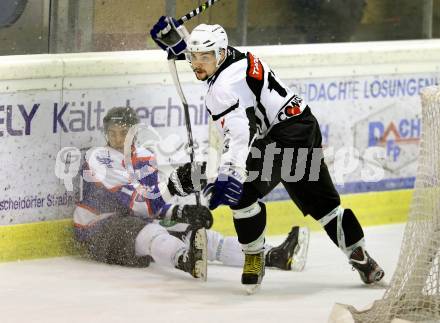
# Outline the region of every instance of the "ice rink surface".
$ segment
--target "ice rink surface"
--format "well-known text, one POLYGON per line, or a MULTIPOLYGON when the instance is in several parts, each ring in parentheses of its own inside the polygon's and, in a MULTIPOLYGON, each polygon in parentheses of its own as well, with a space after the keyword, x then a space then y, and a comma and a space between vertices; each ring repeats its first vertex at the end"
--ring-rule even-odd
MULTIPOLYGON (((366 287, 361 281, 357 272, 353 271, 341 251, 333 245, 324 233, 311 234, 307 266, 303 272, 289 272, 267 269, 261 290, 255 295, 246 295, 240 284, 241 268, 228 267, 218 264, 209 264, 207 283, 196 281, 186 273, 171 269, 165 269, 154 264, 145 269, 134 269, 96 263, 76 257, 55 258, 0 264, 0 322, 42 322, 46 323, 77 322, 141 322, 145 323, 166 322, 205 322, 253 322, 275 323, 280 322, 325 323, 335 302, 351 304, 361 309, 383 295, 385 289, 366 287)), ((399 225, 366 228, 367 250, 382 266, 386 273, 384 280, 389 281, 394 271, 399 254, 404 225, 399 225)), ((269 237, 268 242, 278 244, 284 237, 269 237)))

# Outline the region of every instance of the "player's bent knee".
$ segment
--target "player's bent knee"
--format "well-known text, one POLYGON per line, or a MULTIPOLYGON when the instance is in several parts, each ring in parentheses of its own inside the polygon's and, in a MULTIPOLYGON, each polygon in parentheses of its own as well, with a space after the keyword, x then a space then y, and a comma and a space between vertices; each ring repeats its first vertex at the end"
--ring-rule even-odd
POLYGON ((138 250, 145 250, 145 251, 141 253, 150 254, 151 254, 151 250, 150 250, 152 243, 153 240, 159 236, 164 234, 169 235, 168 231, 164 227, 159 224, 155 223, 151 223, 147 225, 139 232, 139 233, 136 238, 135 246, 138 254, 139 254, 138 250))

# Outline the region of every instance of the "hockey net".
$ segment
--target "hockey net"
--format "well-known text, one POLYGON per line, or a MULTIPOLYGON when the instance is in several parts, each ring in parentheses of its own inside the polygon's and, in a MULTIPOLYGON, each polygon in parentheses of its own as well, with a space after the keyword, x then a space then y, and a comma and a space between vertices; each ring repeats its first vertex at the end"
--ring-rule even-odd
POLYGON ((424 89, 421 95, 422 105, 422 122, 423 126, 415 187, 409 215, 405 230, 397 266, 389 287, 381 300, 375 301, 370 309, 363 311, 357 311, 354 307, 339 304, 335 305, 329 321, 336 322, 440 322, 440 87, 435 86, 424 89))

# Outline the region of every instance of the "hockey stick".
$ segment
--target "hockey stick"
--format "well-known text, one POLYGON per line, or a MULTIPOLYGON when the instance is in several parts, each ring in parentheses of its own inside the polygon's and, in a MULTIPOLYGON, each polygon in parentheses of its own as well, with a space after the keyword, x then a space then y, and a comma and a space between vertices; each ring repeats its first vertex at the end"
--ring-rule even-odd
MULTIPOLYGON (((194 145, 191 126, 189 111, 189 107, 181 86, 178 75, 175 63, 175 58, 173 58, 168 60, 169 67, 173 80, 175 86, 180 97, 184 109, 185 123, 187 132, 188 142, 188 146, 191 164, 193 164, 195 158, 194 145)), ((196 198, 196 204, 200 206, 200 192, 195 192, 196 198)))
POLYGON ((196 16, 203 12, 214 4, 214 3, 220 1, 218 0, 209 0, 202 4, 202 5, 183 16, 179 19, 176 21, 180 24, 182 24, 196 16))
MULTIPOLYGON (((194 145, 191 126, 188 104, 186 98, 182 89, 180 81, 178 75, 175 62, 176 58, 171 56, 168 59, 169 68, 173 79, 173 82, 176 88, 182 103, 184 110, 185 119, 185 123, 187 131, 188 142, 188 146, 191 165, 195 159, 194 145)), ((182 24, 203 12, 210 7, 219 0, 208 0, 202 5, 183 16, 177 20, 179 25, 182 24)), ((196 192, 196 204, 200 206, 200 192, 196 192)))

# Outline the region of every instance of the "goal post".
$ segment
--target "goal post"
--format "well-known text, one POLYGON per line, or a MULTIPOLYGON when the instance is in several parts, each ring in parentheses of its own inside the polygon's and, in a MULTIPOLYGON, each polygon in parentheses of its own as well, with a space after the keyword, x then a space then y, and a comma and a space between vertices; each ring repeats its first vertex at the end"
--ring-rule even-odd
POLYGON ((410 211, 403 238, 398 263, 390 284, 382 299, 375 301, 370 309, 362 311, 357 310, 351 305, 335 304, 328 322, 340 323, 357 322, 355 323, 394 322, 440 322, 440 86, 432 86, 424 89, 421 94, 422 110, 422 130, 416 180, 410 211))

